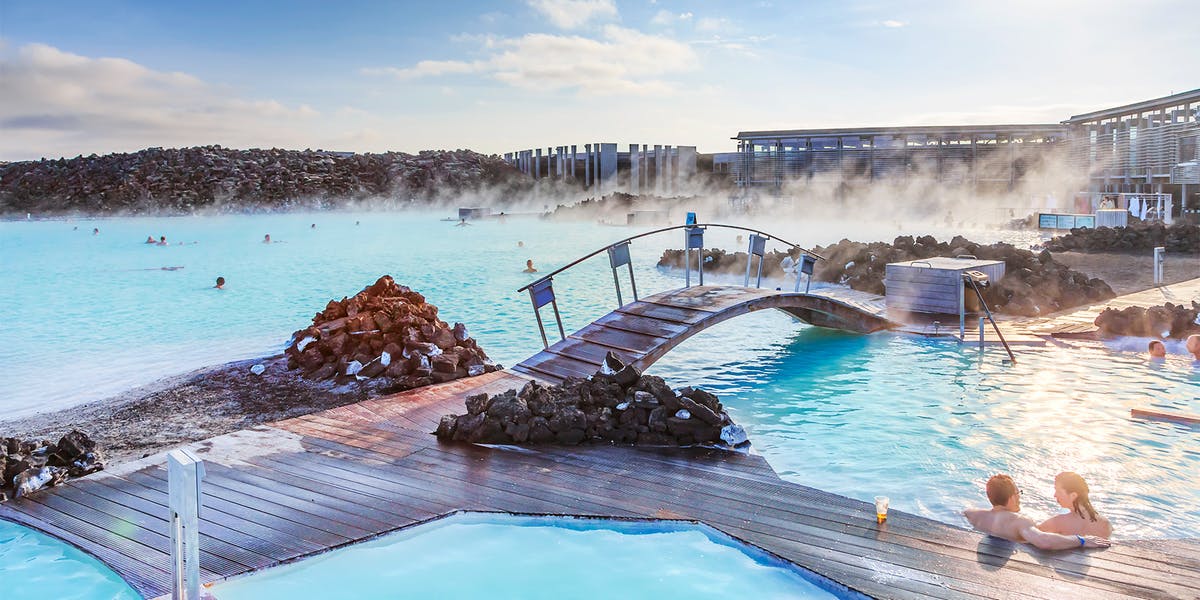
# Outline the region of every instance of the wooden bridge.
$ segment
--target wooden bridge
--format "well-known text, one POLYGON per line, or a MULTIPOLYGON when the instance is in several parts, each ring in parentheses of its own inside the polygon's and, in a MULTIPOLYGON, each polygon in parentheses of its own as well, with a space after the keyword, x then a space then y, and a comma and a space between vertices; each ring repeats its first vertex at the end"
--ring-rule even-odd
POLYGON ((586 377, 596 372, 608 352, 613 352, 625 362, 644 370, 676 346, 697 333, 733 317, 768 308, 783 310, 810 324, 866 333, 896 326, 886 318, 883 297, 847 289, 824 290, 816 293, 796 293, 736 286, 695 286, 661 293, 622 306, 512 368, 513 371, 556 383, 568 377, 586 377))

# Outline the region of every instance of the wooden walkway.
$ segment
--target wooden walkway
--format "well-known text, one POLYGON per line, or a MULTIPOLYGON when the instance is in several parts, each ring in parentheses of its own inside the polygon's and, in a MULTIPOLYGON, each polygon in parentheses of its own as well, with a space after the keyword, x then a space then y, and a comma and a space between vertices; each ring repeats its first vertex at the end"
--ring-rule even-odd
POLYGON ((883 297, 847 289, 829 289, 807 294, 731 286, 695 286, 657 294, 623 306, 513 367, 513 371, 555 383, 571 376, 585 377, 595 372, 608 352, 613 351, 625 362, 644 370, 676 346, 693 335, 725 320, 754 311, 770 308, 781 309, 811 324, 863 332, 871 332, 899 325, 887 319, 883 297))
MULTIPOLYGON (((780 480, 761 456, 709 449, 590 447, 491 448, 459 443, 442 443, 430 434, 442 414, 462 411, 466 394, 495 393, 525 384, 527 377, 499 372, 321 412, 189 445, 206 461, 201 530, 201 568, 205 581, 216 581, 331 549, 457 510, 699 520, 869 596, 888 598, 1200 598, 1200 545, 1184 542, 1121 543, 1108 550, 1049 554, 898 511, 882 526, 875 523, 872 505, 780 480)), ((147 598, 168 592, 169 572, 166 477, 161 454, 149 462, 91 476, 0 506, 0 516, 38 529, 76 545, 111 566, 147 598)))

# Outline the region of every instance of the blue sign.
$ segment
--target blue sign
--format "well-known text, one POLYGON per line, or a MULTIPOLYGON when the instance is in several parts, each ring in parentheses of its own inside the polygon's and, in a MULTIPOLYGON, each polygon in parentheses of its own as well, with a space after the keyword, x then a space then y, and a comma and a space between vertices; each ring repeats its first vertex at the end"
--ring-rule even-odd
POLYGON ((552 285, 552 279, 548 279, 532 284, 529 289, 535 309, 546 305, 554 301, 555 297, 552 285))
POLYGON ((1057 215, 1053 214, 1039 214, 1039 228, 1048 229, 1052 229, 1057 228, 1057 215))
POLYGON ((768 238, 755 234, 751 234, 750 238, 749 249, 750 253, 762 257, 765 252, 765 244, 768 238))
POLYGON ((610 260, 610 264, 613 269, 631 262, 630 253, 630 243, 627 241, 614 245, 608 248, 610 260))
POLYGON ((697 217, 695 212, 688 212, 686 215, 685 225, 690 225, 688 226, 696 225, 697 221, 697 217))
POLYGON ((814 271, 815 258, 806 254, 802 254, 800 258, 800 272, 807 275, 812 276, 814 271))
POLYGON ((704 229, 699 227, 691 227, 686 230, 686 249, 699 249, 703 248, 703 237, 704 229))

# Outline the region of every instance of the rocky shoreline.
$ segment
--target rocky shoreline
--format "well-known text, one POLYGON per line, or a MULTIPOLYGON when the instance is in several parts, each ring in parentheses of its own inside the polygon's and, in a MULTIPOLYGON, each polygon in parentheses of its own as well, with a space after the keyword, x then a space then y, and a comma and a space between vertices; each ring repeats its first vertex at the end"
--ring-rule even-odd
POLYGON ((188 214, 200 211, 229 213, 332 209, 356 206, 404 207, 451 199, 467 193, 491 193, 500 196, 521 196, 530 190, 533 182, 498 156, 487 156, 467 150, 423 151, 416 155, 403 153, 361 154, 305 150, 263 149, 239 150, 213 146, 171 149, 152 148, 136 152, 64 159, 16 162, 0 165, 0 214, 35 215, 188 214))
POLYGON ((1168 253, 1200 254, 1200 225, 1179 222, 1169 226, 1159 223, 1137 223, 1124 227, 1112 228, 1104 227, 1094 228, 1072 229, 1068 234, 1050 239, 1044 247, 1051 252, 1150 252, 1156 247, 1164 247, 1168 253))
MULTIPOLYGON (((983 260, 997 260, 1006 262, 1006 274, 1003 280, 982 290, 985 300, 994 312, 1020 316, 1036 316, 1113 298, 1117 294, 1102 280, 1077 271, 1055 260, 1050 252, 1044 251, 1038 254, 1003 243, 982 245, 957 235, 948 242, 940 242, 932 236, 899 236, 890 244, 883 242, 864 243, 847 240, 812 250, 825 258, 815 264, 813 280, 847 285, 853 289, 881 295, 885 292, 884 281, 886 264, 946 256, 971 255, 983 260)), ((740 275, 745 273, 747 256, 745 252, 729 253, 720 249, 704 249, 706 272, 740 275)), ((788 253, 773 251, 763 257, 763 272, 765 277, 783 277, 782 261, 788 253)), ((665 250, 658 263, 660 267, 683 268, 684 250, 665 250)), ((792 250, 792 259, 796 258, 800 252, 792 250)))

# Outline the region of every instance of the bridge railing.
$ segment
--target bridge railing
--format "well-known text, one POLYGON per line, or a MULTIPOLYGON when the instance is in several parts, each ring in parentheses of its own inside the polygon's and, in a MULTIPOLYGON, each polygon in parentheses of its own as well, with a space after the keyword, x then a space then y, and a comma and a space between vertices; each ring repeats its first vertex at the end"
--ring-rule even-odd
POLYGON ((799 292, 801 276, 807 274, 807 281, 810 286, 815 261, 825 259, 821 255, 791 242, 756 229, 734 225, 715 223, 697 223, 657 229, 625 238, 589 253, 519 288, 517 292, 528 292, 544 346, 549 346, 540 309, 548 304, 552 307, 561 340, 566 338, 553 285, 554 277, 604 252, 608 253, 610 268, 612 272, 618 308, 625 305, 618 273, 620 267, 627 267, 634 301, 639 300, 630 251, 631 242, 638 239, 674 230, 684 229, 685 275, 685 287, 691 287, 692 250, 696 251, 696 267, 699 285, 704 285, 703 255, 704 233, 709 227, 732 229, 750 233, 747 255, 746 272, 743 285, 749 287, 753 260, 758 258, 756 287, 761 287, 762 274, 766 243, 773 240, 791 249, 798 249, 801 253, 800 259, 795 265, 797 274, 795 291, 799 292))

